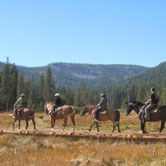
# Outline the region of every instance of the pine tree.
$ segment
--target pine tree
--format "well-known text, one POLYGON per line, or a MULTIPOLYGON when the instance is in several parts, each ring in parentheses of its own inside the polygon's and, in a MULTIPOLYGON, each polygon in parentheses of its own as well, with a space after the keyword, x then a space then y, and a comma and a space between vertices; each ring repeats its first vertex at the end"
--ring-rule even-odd
POLYGON ((46 75, 45 80, 45 91, 44 89, 45 93, 45 96, 44 97, 45 101, 50 101, 54 100, 55 89, 54 80, 53 82, 52 72, 50 66, 48 66, 46 75))
POLYGON ((7 58, 7 63, 3 65, 1 76, 1 83, 0 90, 1 94, 0 98, 1 102, 1 107, 3 110, 4 111, 9 111, 9 96, 10 98, 9 93, 9 85, 10 87, 9 78, 10 69, 9 65, 8 60, 7 58))
POLYGON ((45 83, 44 76, 45 75, 41 74, 38 82, 38 87, 37 85, 38 89, 37 94, 38 99, 40 102, 44 102, 44 98, 45 90, 44 92, 45 88, 44 87, 45 83))
POLYGON ((28 88, 27 90, 29 91, 27 91, 28 95, 28 101, 27 102, 29 107, 33 108, 34 109, 33 105, 34 105, 36 101, 35 98, 36 100, 36 95, 35 90, 36 92, 35 88, 36 90, 35 86, 35 82, 34 77, 33 75, 32 78, 26 83, 28 88))
POLYGON ((25 91, 27 91, 27 87, 25 85, 25 81, 23 73, 19 73, 18 77, 17 86, 17 99, 19 97, 21 93, 25 93, 25 96, 27 92, 25 91))
POLYGON ((11 109, 13 109, 13 106, 16 100, 17 96, 17 87, 18 75, 18 71, 14 63, 12 66, 11 64, 10 75, 10 93, 9 91, 10 97, 10 104, 9 104, 11 109))

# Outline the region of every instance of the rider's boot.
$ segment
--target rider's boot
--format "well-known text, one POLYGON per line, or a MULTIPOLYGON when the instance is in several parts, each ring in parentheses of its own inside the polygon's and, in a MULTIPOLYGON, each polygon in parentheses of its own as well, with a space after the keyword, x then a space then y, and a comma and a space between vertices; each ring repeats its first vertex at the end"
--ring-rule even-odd
POLYGON ((19 118, 23 118, 22 117, 21 111, 18 112, 19 118))
POLYGON ((145 113, 145 118, 146 120, 150 120, 150 114, 147 110, 145 113))

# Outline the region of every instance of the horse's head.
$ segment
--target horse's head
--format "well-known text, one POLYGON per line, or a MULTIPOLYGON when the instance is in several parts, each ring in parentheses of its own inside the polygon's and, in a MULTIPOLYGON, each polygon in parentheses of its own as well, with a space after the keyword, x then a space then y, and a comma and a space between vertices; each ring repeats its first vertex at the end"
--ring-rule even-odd
POLYGON ((126 116, 129 115, 134 108, 133 103, 127 102, 126 103, 127 107, 126 112, 125 116, 126 114, 126 116))
POLYGON ((50 114, 52 112, 53 108, 53 103, 49 102, 46 102, 44 105, 44 111, 46 114, 50 114))
POLYGON ((87 113, 87 111, 86 106, 82 106, 81 108, 81 112, 80 115, 83 116, 87 113))
POLYGON ((137 114, 138 114, 140 110, 140 108, 144 105, 140 102, 132 101, 134 102, 126 102, 127 107, 126 112, 126 116, 130 114, 133 109, 137 114))
POLYGON ((48 113, 47 105, 45 103, 43 107, 44 109, 44 111, 47 115, 48 113))
POLYGON ((91 114, 95 106, 91 105, 85 105, 87 106, 83 106, 81 107, 81 111, 80 115, 83 116, 88 112, 90 114, 91 114))

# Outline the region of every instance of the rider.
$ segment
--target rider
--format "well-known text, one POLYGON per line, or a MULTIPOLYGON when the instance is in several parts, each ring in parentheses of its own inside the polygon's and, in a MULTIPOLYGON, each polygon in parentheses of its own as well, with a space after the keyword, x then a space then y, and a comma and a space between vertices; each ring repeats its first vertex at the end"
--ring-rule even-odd
POLYGON ((21 94, 20 95, 20 96, 17 100, 14 105, 14 115, 17 115, 18 114, 20 118, 21 116, 21 112, 26 105, 25 96, 23 93, 21 94))
POLYGON ((58 108, 62 106, 62 101, 60 97, 60 94, 58 93, 56 93, 55 96, 54 109, 53 109, 55 113, 55 116, 58 111, 59 111, 58 108))
POLYGON ((107 109, 107 99, 106 95, 102 93, 101 96, 100 102, 97 104, 97 109, 95 113, 95 117, 94 121, 98 121, 99 119, 99 113, 103 111, 106 111, 107 109))
POLYGON ((159 98, 159 97, 156 92, 154 87, 152 87, 151 90, 151 94, 149 98, 145 103, 145 109, 144 107, 145 113, 145 119, 150 120, 150 110, 151 110, 156 107, 158 106, 159 98))

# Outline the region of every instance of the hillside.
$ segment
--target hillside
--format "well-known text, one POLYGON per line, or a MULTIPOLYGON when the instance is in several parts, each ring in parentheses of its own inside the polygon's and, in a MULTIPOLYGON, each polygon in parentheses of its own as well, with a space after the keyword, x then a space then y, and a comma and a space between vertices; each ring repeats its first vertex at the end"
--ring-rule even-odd
POLYGON ((158 66, 151 68, 152 69, 146 71, 142 74, 138 76, 134 77, 127 81, 131 82, 129 83, 131 84, 135 84, 141 81, 145 84, 148 85, 148 84, 150 85, 154 84, 152 85, 156 85, 160 86, 164 84, 165 84, 166 80, 166 62, 162 62, 164 63, 160 63, 158 66))
MULTIPOLYGON (((150 69, 145 67, 136 65, 100 65, 84 64, 64 63, 52 63, 48 65, 50 65, 52 72, 53 78, 57 85, 60 85, 65 86, 71 88, 78 86, 81 82, 87 82, 85 83, 89 86, 97 87, 95 86, 104 86, 105 87, 109 85, 114 85, 128 79, 139 75, 150 69)), ((47 69, 48 66, 38 67, 31 67, 17 66, 18 70, 23 73, 27 79, 31 77, 33 74, 36 79, 38 79, 41 73, 46 73, 47 69)), ((2 68, 3 63, 0 63, 0 71, 2 68)))

